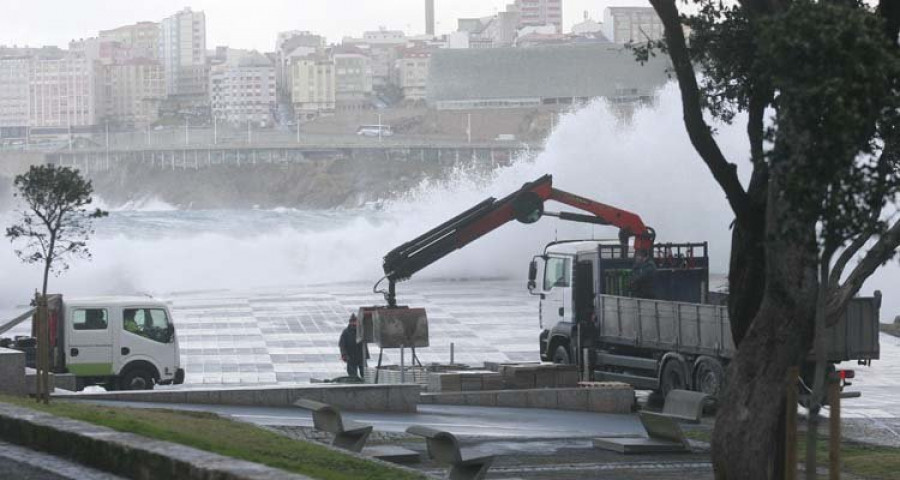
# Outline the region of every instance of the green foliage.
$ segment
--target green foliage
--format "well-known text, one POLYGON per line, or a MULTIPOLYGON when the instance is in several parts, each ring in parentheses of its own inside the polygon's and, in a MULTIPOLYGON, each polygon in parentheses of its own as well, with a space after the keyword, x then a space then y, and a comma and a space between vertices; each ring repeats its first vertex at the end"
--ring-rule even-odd
POLYGON ((882 145, 896 141, 899 99, 897 80, 900 76, 900 57, 884 35, 881 20, 866 8, 843 3, 796 1, 783 12, 760 20, 756 76, 772 86, 775 93, 772 104, 776 112, 774 123, 767 131, 767 138, 774 144, 768 156, 772 170, 791 181, 785 185, 784 196, 799 209, 793 212, 801 223, 820 222, 824 245, 840 246, 844 240, 877 227, 877 213, 900 185, 898 174, 890 155, 880 155, 882 145))
POLYGON ((68 268, 67 257, 90 257, 86 239, 93 233, 90 220, 106 216, 107 212, 98 209, 88 210, 87 206, 92 202, 92 182, 83 179, 77 170, 51 164, 33 166, 24 174, 16 176, 13 183, 16 191, 15 195, 25 204, 20 213, 20 222, 7 228, 6 235, 12 242, 22 241, 24 246, 14 251, 25 263, 43 263, 45 267, 44 285, 46 289, 46 275, 50 272, 60 273, 68 268))
POLYGON ((766 89, 762 79, 753 71, 758 49, 758 31, 739 6, 726 6, 721 1, 701 0, 699 4, 699 10, 696 15, 683 17, 682 21, 691 30, 690 51, 692 60, 699 68, 702 73, 701 83, 703 106, 715 117, 730 124, 736 113, 747 109, 752 91, 766 89))
POLYGON ((753 1, 727 5, 718 0, 698 0, 699 13, 681 18, 691 30, 689 54, 702 73, 700 83, 703 105, 714 117, 730 123, 736 113, 749 110, 751 101, 770 109, 764 136, 767 148, 764 166, 782 180, 780 195, 792 204, 791 218, 778 219, 785 234, 819 225, 821 243, 835 249, 854 236, 879 234, 885 227, 878 217, 883 207, 900 189, 897 144, 900 139, 897 120, 900 107, 900 58, 896 45, 884 35, 884 21, 866 4, 855 0, 827 1, 798 0, 775 12, 752 10, 753 1))

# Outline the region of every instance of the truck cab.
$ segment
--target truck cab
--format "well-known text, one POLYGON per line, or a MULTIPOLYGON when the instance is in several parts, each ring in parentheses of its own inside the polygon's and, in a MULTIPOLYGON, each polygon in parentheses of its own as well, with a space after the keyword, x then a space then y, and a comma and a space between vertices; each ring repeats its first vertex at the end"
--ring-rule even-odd
MULTIPOLYGON (((634 249, 618 240, 575 240, 554 242, 546 246, 543 254, 535 257, 530 268, 529 290, 540 297, 540 322, 543 329, 540 338, 541 360, 562 363, 581 363, 582 359, 575 353, 594 344, 594 338, 600 319, 597 315, 600 295, 633 296, 631 278, 636 261, 634 249)), ((650 295, 653 299, 697 303, 706 303, 709 280, 707 249, 707 243, 686 243, 682 244, 655 244, 651 261, 655 264, 650 295)))
MULTIPOLYGON (((136 390, 151 389, 158 384, 181 384, 184 380, 184 371, 180 365, 179 349, 174 320, 166 302, 145 297, 121 297, 65 299, 60 295, 48 296, 51 354, 51 371, 56 374, 72 374, 75 378, 75 390, 81 390, 88 385, 102 385, 108 390, 136 390)), ((17 337, 12 348, 33 349, 34 338, 17 337)), ((33 355, 25 355, 29 362, 33 364, 33 355)))

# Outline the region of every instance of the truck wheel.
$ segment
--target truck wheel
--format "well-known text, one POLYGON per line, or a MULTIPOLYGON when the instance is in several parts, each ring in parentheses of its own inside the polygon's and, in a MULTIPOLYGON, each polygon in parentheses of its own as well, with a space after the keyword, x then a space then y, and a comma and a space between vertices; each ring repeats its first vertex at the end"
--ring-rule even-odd
POLYGON ((687 389, 688 384, 683 363, 676 358, 672 358, 665 363, 660 378, 660 392, 665 400, 670 391, 678 389, 683 390, 687 389))
POLYGON ((570 364, 569 354, 567 348, 563 345, 559 345, 554 352, 552 358, 553 363, 558 364, 570 364))
POLYGON ((696 391, 704 393, 716 400, 724 390, 725 384, 725 370, 719 361, 713 358, 700 358, 697 362, 694 368, 694 380, 693 384, 696 391))
POLYGON ((130 371, 120 379, 119 386, 119 390, 152 390, 154 386, 153 375, 142 369, 136 369, 130 371))

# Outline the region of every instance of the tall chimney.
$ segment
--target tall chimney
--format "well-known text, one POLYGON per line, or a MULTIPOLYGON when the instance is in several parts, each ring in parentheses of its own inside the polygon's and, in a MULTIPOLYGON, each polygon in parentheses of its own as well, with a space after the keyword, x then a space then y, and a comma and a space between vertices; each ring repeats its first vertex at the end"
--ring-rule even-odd
POLYGON ((435 36, 435 19, 434 0, 425 0, 425 13, 426 35, 435 36))

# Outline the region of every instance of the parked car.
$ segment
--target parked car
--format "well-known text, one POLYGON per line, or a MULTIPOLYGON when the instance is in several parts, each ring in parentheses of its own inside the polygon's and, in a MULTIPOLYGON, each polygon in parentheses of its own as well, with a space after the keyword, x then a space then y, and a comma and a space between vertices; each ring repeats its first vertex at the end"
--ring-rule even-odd
POLYGON ((392 136, 393 132, 390 126, 384 125, 361 125, 358 129, 356 133, 357 135, 371 137, 379 137, 392 136))

